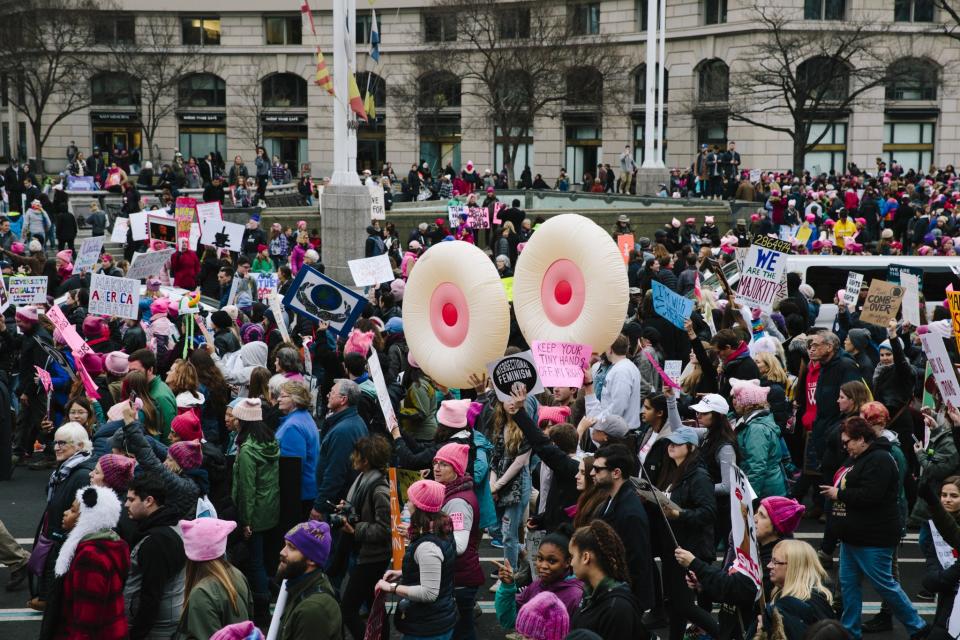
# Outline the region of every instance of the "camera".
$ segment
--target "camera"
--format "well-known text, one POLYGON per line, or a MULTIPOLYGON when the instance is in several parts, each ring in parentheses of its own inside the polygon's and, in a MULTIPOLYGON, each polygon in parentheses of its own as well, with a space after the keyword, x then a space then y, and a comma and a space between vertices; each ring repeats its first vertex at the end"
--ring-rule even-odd
POLYGON ((360 520, 360 516, 356 512, 352 504, 345 501, 342 508, 337 507, 328 501, 329 505, 335 508, 335 512, 329 514, 327 519, 332 529, 337 529, 341 528, 348 523, 354 527, 360 520))

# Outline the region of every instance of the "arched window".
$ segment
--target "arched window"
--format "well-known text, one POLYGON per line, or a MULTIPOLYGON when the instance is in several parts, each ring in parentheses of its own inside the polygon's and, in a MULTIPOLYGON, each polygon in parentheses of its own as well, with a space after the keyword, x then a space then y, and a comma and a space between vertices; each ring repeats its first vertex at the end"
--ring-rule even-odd
POLYGON ((729 97, 729 68, 721 59, 713 59, 701 62, 698 66, 698 96, 699 102, 727 102, 729 97))
POLYGON ((386 89, 385 80, 376 74, 371 72, 358 72, 356 75, 356 80, 362 96, 366 96, 368 91, 372 93, 374 97, 374 102, 377 109, 381 109, 385 107, 386 97, 386 89))
POLYGON ((438 71, 423 76, 419 82, 419 107, 425 109, 434 109, 461 106, 461 82, 452 72, 438 71))
POLYGON ((799 95, 798 100, 802 103, 842 102, 848 97, 849 77, 849 69, 845 63, 839 59, 822 56, 818 56, 809 59, 800 64, 797 69, 797 87, 799 95))
POLYGON ((307 81, 298 75, 287 73, 277 73, 263 78, 262 85, 263 106, 268 108, 307 107, 307 81))
MULTIPOLYGON (((633 76, 634 84, 634 104, 646 104, 646 65, 641 63, 634 72, 633 76)), ((664 87, 663 94, 663 101, 665 105, 668 102, 669 92, 669 70, 664 69, 663 83, 664 87)), ((659 65, 655 67, 659 72, 659 65)))
POLYGON ((179 107, 226 107, 225 81, 214 74, 192 74, 181 79, 179 83, 179 107))
POLYGON ((602 105, 603 87, 603 74, 594 67, 588 66, 584 67, 578 67, 568 70, 566 77, 566 105, 571 106, 594 106, 598 107, 602 105))
POLYGON ((140 80, 128 74, 115 72, 106 72, 94 76, 91 80, 91 96, 92 104, 100 106, 131 107, 139 107, 141 102, 141 95, 140 80))
POLYGON ((891 64, 888 70, 889 78, 886 87, 886 100, 912 100, 931 101, 937 99, 937 89, 939 82, 939 67, 930 60, 917 58, 903 58, 891 64))

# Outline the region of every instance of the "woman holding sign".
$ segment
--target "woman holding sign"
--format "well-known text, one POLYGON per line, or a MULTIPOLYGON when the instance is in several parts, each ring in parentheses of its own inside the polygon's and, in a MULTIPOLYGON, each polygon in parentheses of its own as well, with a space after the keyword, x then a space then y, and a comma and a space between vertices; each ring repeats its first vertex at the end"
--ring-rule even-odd
MULTIPOLYGON (((960 583, 960 567, 953 549, 945 540, 931 519, 922 525, 919 540, 925 560, 926 570, 922 582, 924 589, 937 595, 937 605, 933 625, 944 632, 948 627, 957 592, 957 588, 960 583)), ((955 522, 960 522, 960 476, 952 476, 944 480, 939 492, 939 503, 946 515, 955 522)))

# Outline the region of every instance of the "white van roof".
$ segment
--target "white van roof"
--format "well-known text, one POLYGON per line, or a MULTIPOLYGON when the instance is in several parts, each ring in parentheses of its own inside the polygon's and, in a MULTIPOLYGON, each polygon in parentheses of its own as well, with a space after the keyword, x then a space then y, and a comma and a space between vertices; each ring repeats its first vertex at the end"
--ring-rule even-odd
POLYGON ((788 272, 805 273, 807 268, 813 266, 819 267, 832 266, 848 271, 856 271, 860 269, 884 269, 891 264, 922 268, 926 270, 938 271, 949 270, 960 271, 960 257, 936 256, 856 256, 794 255, 788 255, 787 266, 788 272))

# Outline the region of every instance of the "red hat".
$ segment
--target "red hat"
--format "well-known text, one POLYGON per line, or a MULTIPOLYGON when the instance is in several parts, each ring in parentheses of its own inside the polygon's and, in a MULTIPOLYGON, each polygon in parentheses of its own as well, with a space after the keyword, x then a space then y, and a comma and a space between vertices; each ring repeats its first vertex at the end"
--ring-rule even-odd
POLYGON ((184 471, 199 468, 202 463, 202 458, 201 443, 196 439, 191 441, 183 441, 175 443, 168 448, 168 456, 174 460, 184 471))
POLYGON ((200 421, 196 414, 193 410, 189 410, 176 416, 171 423, 171 430, 183 441, 192 441, 201 439, 203 435, 200 421))
POLYGON ((267 245, 263 244, 258 244, 257 249, 258 252, 263 252, 267 250, 267 245))

